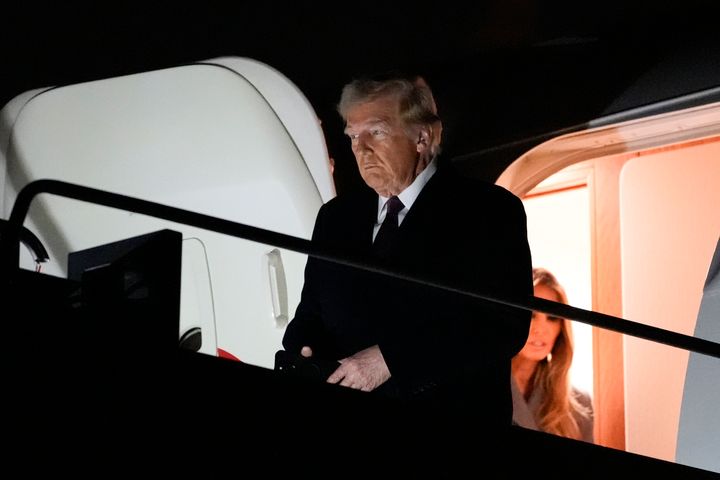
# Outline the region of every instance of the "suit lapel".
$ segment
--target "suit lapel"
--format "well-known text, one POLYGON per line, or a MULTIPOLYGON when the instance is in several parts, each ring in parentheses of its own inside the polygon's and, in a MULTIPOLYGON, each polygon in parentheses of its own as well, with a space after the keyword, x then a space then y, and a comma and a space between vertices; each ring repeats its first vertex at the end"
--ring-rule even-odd
POLYGON ((428 182, 422 190, 406 215, 399 229, 398 243, 402 243, 406 237, 413 238, 414 230, 427 228, 426 222, 431 221, 436 217, 437 213, 442 207, 438 204, 444 195, 442 193, 447 183, 445 179, 447 175, 442 169, 439 169, 428 182))
POLYGON ((343 240, 345 242, 355 250, 362 253, 366 253, 370 251, 372 243, 373 228, 377 217, 377 206, 378 198, 375 192, 367 188, 362 191, 353 203, 353 210, 345 219, 347 223, 347 238, 343 240))

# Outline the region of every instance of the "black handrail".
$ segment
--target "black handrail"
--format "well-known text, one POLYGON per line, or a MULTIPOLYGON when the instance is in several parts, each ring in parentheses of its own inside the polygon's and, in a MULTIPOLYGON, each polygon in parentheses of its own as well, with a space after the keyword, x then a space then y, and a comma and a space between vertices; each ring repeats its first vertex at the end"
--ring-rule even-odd
POLYGON ((535 310, 640 338, 695 352, 720 358, 720 344, 715 342, 678 333, 609 315, 582 309, 532 296, 511 297, 468 290, 437 282, 422 275, 410 275, 355 257, 350 257, 320 248, 308 240, 158 203, 61 181, 44 179, 31 182, 19 192, 11 213, 6 230, 0 238, 0 260, 3 272, 12 272, 19 264, 19 234, 33 198, 40 193, 47 193, 151 216, 297 252, 344 265, 419 283, 484 300, 527 310, 535 310))

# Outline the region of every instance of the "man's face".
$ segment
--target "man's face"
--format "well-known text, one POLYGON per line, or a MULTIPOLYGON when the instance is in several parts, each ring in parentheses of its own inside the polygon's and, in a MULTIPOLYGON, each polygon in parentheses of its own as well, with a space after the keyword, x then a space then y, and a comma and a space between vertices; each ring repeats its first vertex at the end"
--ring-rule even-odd
POLYGON ((419 132, 417 139, 411 138, 400 117, 398 101, 393 97, 382 97, 370 102, 359 104, 348 110, 345 132, 351 140, 351 146, 363 180, 380 195, 387 197, 398 194, 412 183, 423 168, 419 169, 420 153, 424 148, 424 144, 419 141, 419 132))

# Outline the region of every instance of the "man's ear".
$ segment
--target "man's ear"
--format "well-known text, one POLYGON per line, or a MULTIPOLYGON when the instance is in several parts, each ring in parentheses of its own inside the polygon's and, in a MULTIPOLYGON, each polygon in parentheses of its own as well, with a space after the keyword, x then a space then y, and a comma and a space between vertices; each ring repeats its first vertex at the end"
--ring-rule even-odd
POLYGON ((430 148, 431 144, 431 138, 432 134, 429 128, 420 128, 418 132, 417 139, 416 148, 418 153, 424 153, 430 148))

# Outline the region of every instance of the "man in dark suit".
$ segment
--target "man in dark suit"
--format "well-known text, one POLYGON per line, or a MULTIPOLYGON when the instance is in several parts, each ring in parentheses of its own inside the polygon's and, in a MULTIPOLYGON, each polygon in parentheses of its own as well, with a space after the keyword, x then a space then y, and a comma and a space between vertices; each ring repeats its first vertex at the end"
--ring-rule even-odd
MULTIPOLYGON (((357 79, 344 87, 339 107, 361 176, 369 188, 336 197, 320 208, 311 240, 321 247, 379 263, 395 270, 472 291, 515 298, 533 294, 533 288, 524 209, 519 199, 501 187, 460 176, 450 165, 437 165, 442 127, 430 89, 421 78, 357 79), (385 236, 386 222, 392 234, 385 236)), ((286 350, 308 357, 338 360, 341 365, 328 377, 327 382, 378 394, 457 415, 456 419, 476 417, 475 425, 511 425, 510 360, 526 343, 531 312, 347 267, 310 257, 307 262, 302 298, 282 340, 286 350)))

